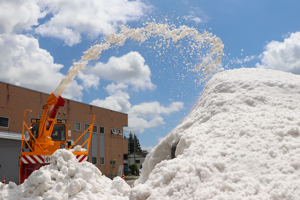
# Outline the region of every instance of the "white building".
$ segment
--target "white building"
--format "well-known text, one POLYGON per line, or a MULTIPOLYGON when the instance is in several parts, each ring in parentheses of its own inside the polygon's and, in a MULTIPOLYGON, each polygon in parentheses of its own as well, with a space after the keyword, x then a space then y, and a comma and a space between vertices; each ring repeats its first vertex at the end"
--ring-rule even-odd
POLYGON ((128 154, 128 166, 133 165, 131 164, 136 164, 138 169, 138 170, 142 169, 142 165, 145 160, 147 153, 139 152, 134 152, 130 154, 128 154))

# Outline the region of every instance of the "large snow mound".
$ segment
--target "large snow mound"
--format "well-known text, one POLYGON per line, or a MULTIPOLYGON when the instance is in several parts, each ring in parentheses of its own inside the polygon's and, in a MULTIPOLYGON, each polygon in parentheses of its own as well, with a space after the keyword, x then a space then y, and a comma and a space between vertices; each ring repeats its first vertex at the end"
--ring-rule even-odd
POLYGON ((130 199, 248 199, 300 199, 300 102, 300 76, 282 72, 262 69, 235 69, 216 74, 208 83, 199 99, 188 116, 153 149, 144 162, 141 176, 136 182, 131 192, 130 199), (171 159, 171 147, 176 147, 175 158, 171 159))
POLYGON ((164 199, 220 199, 263 199, 296 199, 300 199, 300 103, 300 76, 282 72, 262 69, 235 69, 216 74, 207 84, 202 94, 188 116, 155 147, 148 155, 143 165, 142 173, 132 189, 119 177, 111 180, 102 175, 100 171, 92 164, 87 162, 78 163, 72 152, 64 150, 57 150, 52 158, 51 164, 36 171, 22 184, 18 186, 11 182, 6 185, 0 184, 0 199, 46 199, 50 200, 65 199, 147 199, 151 200, 164 199), (174 158, 172 159, 171 149, 176 149, 174 158))
POLYGON ((39 199, 54 200, 81 199, 128 199, 128 194, 130 191, 130 187, 124 180, 119 177, 115 178, 113 181, 101 174, 101 172, 93 164, 86 162, 79 163, 73 153, 67 150, 62 149, 57 151, 52 155, 52 159, 50 165, 45 166, 33 172, 23 184, 18 186, 12 182, 6 185, 0 184, 0 199, 9 199, 13 200, 20 199, 41 200, 39 199))

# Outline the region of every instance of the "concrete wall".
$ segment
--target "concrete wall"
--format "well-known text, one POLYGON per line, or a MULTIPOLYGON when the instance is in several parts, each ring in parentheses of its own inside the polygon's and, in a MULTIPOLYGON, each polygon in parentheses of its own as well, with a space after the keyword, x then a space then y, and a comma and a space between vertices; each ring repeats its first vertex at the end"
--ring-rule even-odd
POLYGON ((0 139, 0 166, 1 164, 0 173, 0 181, 2 181, 4 175, 6 179, 6 184, 10 181, 12 181, 16 183, 19 183, 19 167, 20 161, 19 159, 21 150, 20 145, 21 147, 21 141, 19 140, 4 139, 0 139))

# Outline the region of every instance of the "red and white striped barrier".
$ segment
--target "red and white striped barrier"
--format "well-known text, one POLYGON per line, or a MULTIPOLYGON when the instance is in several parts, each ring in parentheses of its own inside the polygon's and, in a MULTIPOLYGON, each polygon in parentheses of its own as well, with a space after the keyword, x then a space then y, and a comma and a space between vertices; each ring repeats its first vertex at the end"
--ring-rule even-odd
POLYGON ((87 155, 76 155, 76 157, 79 163, 80 162, 87 161, 87 157, 88 159, 87 155))
MULTIPOLYGON (((23 155, 21 158, 23 164, 33 164, 46 163, 50 163, 51 159, 51 155, 23 155)), ((79 162, 87 161, 87 155, 76 155, 76 158, 78 161, 79 162)))
POLYGON ((34 164, 41 163, 45 163, 45 160, 43 155, 23 155, 21 158, 23 164, 34 164))
POLYGON ((5 177, 4 175, 2 183, 5 184, 5 182, 6 184, 5 177))

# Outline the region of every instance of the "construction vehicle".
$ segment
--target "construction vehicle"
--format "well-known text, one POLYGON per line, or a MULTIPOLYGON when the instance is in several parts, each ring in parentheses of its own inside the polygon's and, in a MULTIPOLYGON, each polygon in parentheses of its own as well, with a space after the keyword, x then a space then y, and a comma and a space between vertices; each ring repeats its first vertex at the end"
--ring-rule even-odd
POLYGON ((34 171, 45 165, 49 164, 51 160, 51 156, 56 150, 61 149, 65 149, 69 150, 73 148, 76 143, 89 131, 89 138, 85 140, 81 146, 80 151, 72 151, 80 163, 81 162, 87 160, 95 117, 94 115, 92 123, 86 131, 72 144, 68 140, 71 136, 71 130, 67 130, 68 126, 65 120, 55 118, 60 107, 64 106, 65 100, 60 96, 57 97, 52 93, 49 97, 46 103, 43 107, 43 113, 41 119, 31 119, 31 122, 29 126, 25 123, 26 112, 31 111, 27 109, 24 112, 22 134, 21 153, 20 160, 19 181, 21 185, 30 175, 34 171), (87 148, 83 148, 85 144, 87 148))

